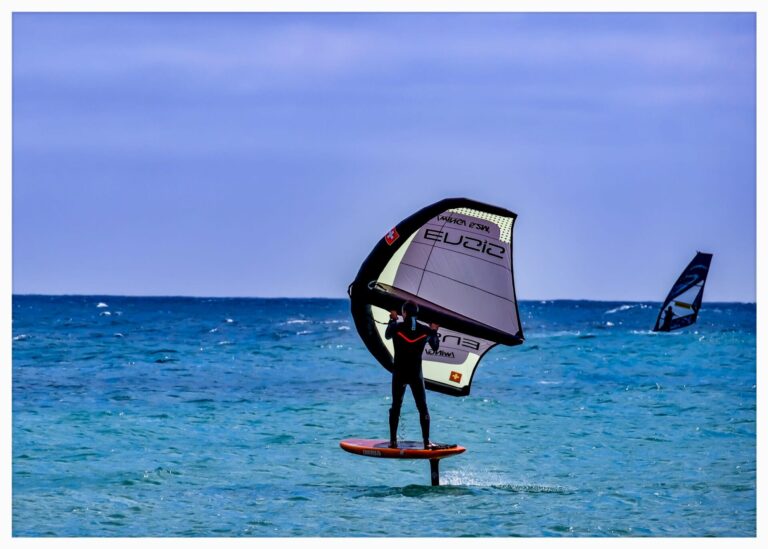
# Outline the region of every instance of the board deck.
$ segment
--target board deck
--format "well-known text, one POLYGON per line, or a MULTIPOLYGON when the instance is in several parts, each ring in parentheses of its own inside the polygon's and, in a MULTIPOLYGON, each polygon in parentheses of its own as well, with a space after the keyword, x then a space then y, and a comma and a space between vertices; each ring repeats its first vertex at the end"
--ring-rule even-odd
POLYGON ((389 441, 384 439, 347 439, 340 442, 340 447, 346 451, 355 454, 371 457, 406 459, 423 459, 436 460, 463 453, 466 449, 460 446, 452 444, 434 444, 438 447, 434 449, 424 449, 421 441, 398 441, 398 448, 389 448, 389 441))

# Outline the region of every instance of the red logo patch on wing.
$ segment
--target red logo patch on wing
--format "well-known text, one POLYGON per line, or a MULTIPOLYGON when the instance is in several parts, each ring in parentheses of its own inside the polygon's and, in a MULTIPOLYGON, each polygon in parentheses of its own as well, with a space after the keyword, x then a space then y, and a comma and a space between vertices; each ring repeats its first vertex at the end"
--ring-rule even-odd
POLYGON ((450 381, 458 383, 461 381, 462 375, 461 373, 455 371, 451 371, 450 377, 450 381))
POLYGON ((396 229, 397 228, 393 228, 384 236, 385 240, 388 245, 392 245, 399 237, 399 235, 396 229))

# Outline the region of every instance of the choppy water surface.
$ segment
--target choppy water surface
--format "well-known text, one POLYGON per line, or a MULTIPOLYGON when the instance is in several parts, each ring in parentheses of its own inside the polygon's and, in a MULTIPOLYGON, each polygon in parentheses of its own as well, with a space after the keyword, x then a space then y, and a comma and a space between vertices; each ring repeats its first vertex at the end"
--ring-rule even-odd
MULTIPOLYGON (((338 441, 350 437, 386 438, 390 375, 371 358, 354 329, 346 300, 286 300, 13 296, 13 535, 20 536, 251 536, 263 537, 756 536, 756 350, 754 305, 706 303, 695 326, 669 335, 650 333, 659 304, 568 301, 521 303, 526 343, 517 347, 495 347, 483 360, 468 397, 459 398, 428 392, 435 441, 461 443, 468 451, 441 462, 441 486, 431 487, 427 462, 373 459, 341 451, 338 441)), ((408 393, 400 429, 400 437, 419 439, 418 416, 408 393)))

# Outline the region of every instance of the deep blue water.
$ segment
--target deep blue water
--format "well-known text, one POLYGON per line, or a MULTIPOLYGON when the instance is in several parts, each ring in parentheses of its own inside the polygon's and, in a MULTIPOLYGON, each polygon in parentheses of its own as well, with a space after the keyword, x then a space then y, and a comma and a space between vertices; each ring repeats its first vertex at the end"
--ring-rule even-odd
MULTIPOLYGON (((756 536, 756 312, 755 305, 706 303, 694 327, 667 334, 650 333, 659 303, 565 301, 520 303, 526 342, 518 347, 495 347, 482 361, 468 397, 459 398, 428 392, 433 440, 462 444, 467 452, 441 461, 441 486, 430 486, 427 462, 366 458, 341 451, 338 440, 351 437, 386 438, 390 375, 371 358, 354 329, 346 300, 296 300, 13 296, 12 532, 14 536, 500 537, 523 536, 756 536)), ((400 437, 419 439, 418 417, 411 396, 406 394, 400 437)))

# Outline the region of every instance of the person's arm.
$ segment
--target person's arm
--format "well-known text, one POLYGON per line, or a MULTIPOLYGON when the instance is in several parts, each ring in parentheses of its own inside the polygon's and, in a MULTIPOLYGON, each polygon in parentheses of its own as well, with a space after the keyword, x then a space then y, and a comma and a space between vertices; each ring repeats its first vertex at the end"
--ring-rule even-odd
POLYGON ((428 337, 428 342, 430 346, 433 351, 437 351, 439 347, 439 337, 438 333, 439 325, 432 323, 430 325, 431 333, 428 337))
POLYGON ((397 324, 397 312, 393 309, 390 313, 390 319, 387 327, 385 331, 385 339, 391 339, 394 335, 397 324))

